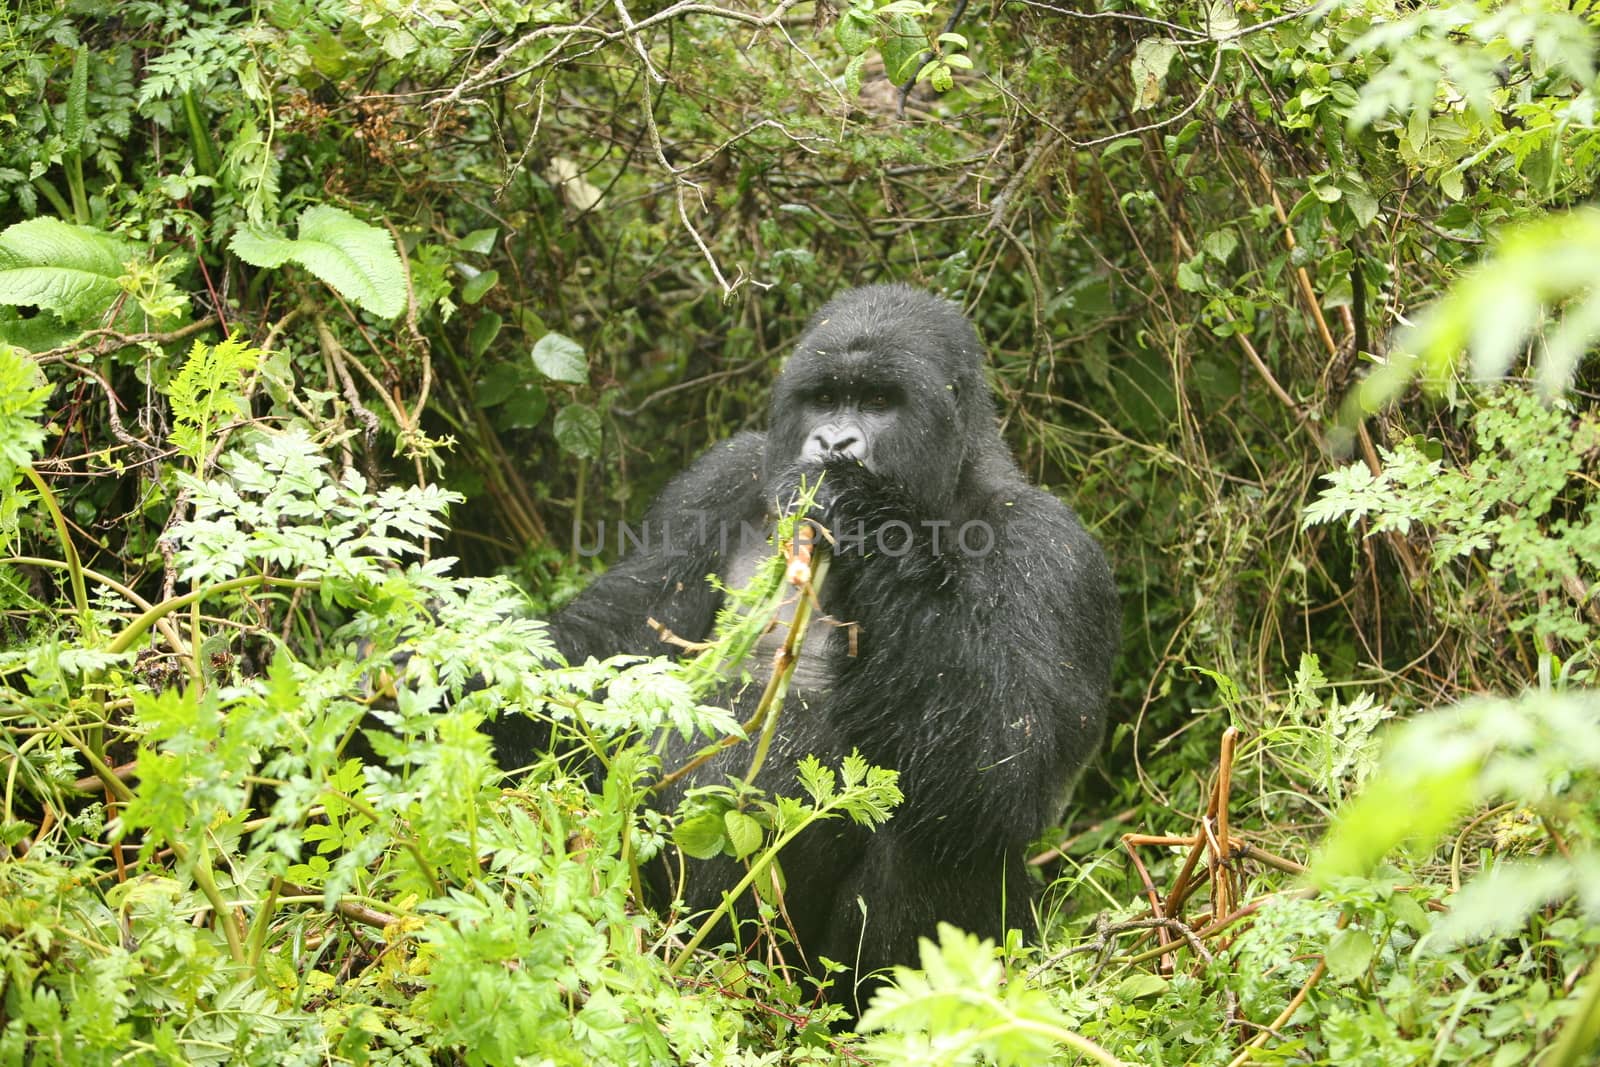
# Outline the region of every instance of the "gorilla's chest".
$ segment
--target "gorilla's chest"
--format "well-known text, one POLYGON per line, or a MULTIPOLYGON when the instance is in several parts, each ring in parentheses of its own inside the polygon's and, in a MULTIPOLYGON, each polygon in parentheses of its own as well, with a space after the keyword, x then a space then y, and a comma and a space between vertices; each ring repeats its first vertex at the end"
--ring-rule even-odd
MULTIPOLYGON (((813 608, 801 643, 800 652, 790 683, 790 690, 813 694, 821 694, 831 688, 835 679, 834 657, 839 654, 838 621, 813 608)), ((751 653, 738 669, 749 673, 758 685, 763 686, 770 678, 779 652, 787 639, 800 599, 805 593, 790 586, 773 624, 761 637, 751 653)), ((723 577, 728 587, 737 589, 747 584, 758 569, 770 556, 770 551, 763 546, 743 548, 735 555, 723 577)))

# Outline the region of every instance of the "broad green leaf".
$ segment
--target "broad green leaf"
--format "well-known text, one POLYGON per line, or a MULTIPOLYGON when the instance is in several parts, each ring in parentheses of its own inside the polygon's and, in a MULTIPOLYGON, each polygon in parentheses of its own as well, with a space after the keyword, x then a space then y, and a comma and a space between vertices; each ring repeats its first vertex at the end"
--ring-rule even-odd
POLYGON ((541 424, 547 412, 549 401, 545 391, 533 383, 524 383, 513 391, 499 407, 493 419, 496 428, 502 430, 531 428, 541 424))
POLYGON ((1237 32, 1241 26, 1232 0, 1212 0, 1209 6, 1207 27, 1213 39, 1225 38, 1237 32))
POLYGON ((1226 263, 1232 255, 1238 244, 1237 232, 1230 228, 1226 228, 1209 232, 1200 244, 1208 257, 1219 263, 1226 263))
POLYGON ((754 818, 742 812, 730 810, 724 814, 724 823, 728 840, 736 859, 742 859, 754 852, 762 843, 764 835, 761 824, 754 818))
POLYGON ((1365 188, 1346 188, 1344 198, 1345 203, 1355 217, 1359 225, 1364 228, 1370 226, 1376 219, 1379 208, 1379 202, 1365 188))
POLYGON ((567 452, 581 458, 592 458, 599 453, 601 438, 601 422, 598 413, 591 407, 581 404, 570 404, 557 414, 553 428, 557 442, 567 452))
POLYGON ((469 305, 476 305, 486 293, 498 283, 498 272, 494 270, 485 270, 471 275, 462 286, 461 293, 463 302, 469 305))
POLYGON ((390 234, 337 207, 318 205, 307 209, 300 217, 298 237, 292 239, 250 227, 235 231, 229 248, 242 259, 256 267, 275 268, 292 259, 344 297, 380 318, 395 318, 405 309, 406 293, 403 269, 390 234))
POLYGON ((1204 260, 1203 256, 1197 256, 1178 265, 1176 276, 1176 281, 1179 288, 1187 292, 1201 292, 1206 288, 1206 278, 1204 260))
POLYGON ((898 15, 888 19, 886 31, 879 43, 879 50, 884 62, 885 72, 893 83, 901 84, 916 72, 918 64, 926 49, 927 41, 919 21, 908 15, 898 15))
POLYGON ((129 245, 96 229, 71 224, 55 218, 43 217, 19 222, 0 233, 0 304, 44 309, 69 322, 82 323, 105 316, 122 291, 117 282, 133 252, 129 245))
POLYGON ((680 822, 673 830, 673 842, 688 855, 697 859, 709 859, 721 853, 725 838, 723 821, 715 812, 705 812, 680 822))
POLYGON ((1358 927, 1347 927, 1334 935, 1325 953, 1325 959, 1329 974, 1339 982, 1355 981, 1365 975, 1372 961, 1376 947, 1371 935, 1358 927))
POLYGON ((552 332, 544 335, 533 347, 532 356, 535 366, 547 377, 556 381, 578 384, 586 383, 588 379, 587 363, 582 347, 575 341, 561 334, 552 332))
POLYGON ((467 337, 467 350, 475 358, 481 357, 488 349, 498 335, 503 325, 503 317, 492 311, 484 311, 473 324, 467 337))
POLYGON ((458 242, 458 246, 464 251, 480 254, 488 254, 492 252, 498 236, 498 230, 494 228, 485 228, 472 231, 458 242))
POLYGON ((835 25, 835 37, 845 54, 854 57, 861 57, 872 43, 874 25, 871 15, 851 8, 842 14, 835 25))

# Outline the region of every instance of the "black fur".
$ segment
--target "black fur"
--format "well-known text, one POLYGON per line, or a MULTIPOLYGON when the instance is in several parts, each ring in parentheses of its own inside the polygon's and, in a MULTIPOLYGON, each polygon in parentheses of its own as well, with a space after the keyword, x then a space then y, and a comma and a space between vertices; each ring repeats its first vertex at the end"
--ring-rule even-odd
MULTIPOLYGON (((1119 606, 1106 559, 1069 508, 1026 482, 999 435, 974 329, 954 305, 903 285, 848 290, 816 314, 774 388, 768 434, 744 433, 714 447, 664 489, 645 522, 674 533, 671 554, 658 543, 623 559, 551 622, 556 643, 568 660, 667 651, 647 617, 692 641, 708 636, 721 598, 705 578, 737 567, 740 523, 771 527, 773 508, 792 499, 800 476, 823 473, 820 520, 842 539, 821 596, 828 614, 858 626, 854 656, 845 629, 821 627, 810 684, 790 693, 760 785, 792 792, 794 762, 810 752, 832 766, 855 748, 874 764, 898 769, 905 801, 875 834, 833 822, 802 835, 781 858, 788 881, 785 902, 806 954, 857 964, 857 974, 917 959, 917 941, 943 920, 993 938, 1012 926, 1031 931, 1031 886, 1022 855, 1028 842, 1059 817, 1065 793, 1101 739, 1108 677, 1119 634, 1119 606), (956 542, 966 524, 968 553, 956 542)), ((693 866, 685 894, 691 907, 711 908, 739 874, 731 860, 693 866)), ((744 770, 750 754, 737 749, 698 772, 702 783, 744 770)), ((517 762, 514 749, 532 738, 497 736, 502 758, 517 762)), ((757 684, 740 697, 742 718, 760 693, 757 684)))

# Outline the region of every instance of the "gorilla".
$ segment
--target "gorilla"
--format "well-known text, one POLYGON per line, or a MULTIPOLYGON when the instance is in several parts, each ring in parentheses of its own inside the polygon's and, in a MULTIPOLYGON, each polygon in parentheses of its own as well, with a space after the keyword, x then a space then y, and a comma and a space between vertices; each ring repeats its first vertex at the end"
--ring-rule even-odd
MULTIPOLYGON (((549 622, 553 639, 566 660, 669 653, 661 628, 691 642, 710 638, 723 596, 708 574, 737 588, 773 550, 736 535, 745 528, 770 529, 802 484, 820 483, 810 513, 831 536, 829 571, 818 595, 824 618, 809 627, 759 784, 769 792, 799 795, 794 765, 809 753, 833 767, 854 749, 873 764, 897 770, 904 802, 875 833, 841 820, 812 826, 784 850, 785 910, 810 966, 821 955, 853 967, 858 990, 882 967, 917 962, 919 944, 942 920, 995 939, 1009 927, 1033 928, 1025 847, 1060 816, 1067 792, 1102 737, 1109 673, 1120 635, 1120 608, 1107 561, 1070 508, 1027 482, 1000 437, 974 328, 955 305, 897 283, 847 290, 816 312, 775 384, 767 433, 744 432, 714 447, 664 488, 645 519, 646 529, 673 533, 626 555, 549 622)), ((691 868, 683 894, 691 910, 713 908, 744 872, 733 859, 719 858, 691 868)), ((669 809, 688 785, 721 782, 748 769, 749 752, 741 746, 717 756, 658 800, 669 809)), ((532 737, 530 720, 508 717, 491 728, 503 764, 522 764, 532 737)), ((749 718, 763 685, 727 689, 741 720, 749 718)), ((669 770, 695 750, 681 744, 669 754, 669 770)), ((863 1005, 843 989, 847 1008, 863 1005)))

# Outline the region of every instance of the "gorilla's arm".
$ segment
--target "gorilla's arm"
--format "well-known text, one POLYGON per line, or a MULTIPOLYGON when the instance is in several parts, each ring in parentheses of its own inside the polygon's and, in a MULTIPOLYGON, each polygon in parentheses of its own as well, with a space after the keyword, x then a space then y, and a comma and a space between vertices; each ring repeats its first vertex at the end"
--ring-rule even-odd
POLYGON ((656 656, 674 651, 647 622, 652 618, 685 640, 698 641, 709 636, 722 595, 707 581, 707 575, 724 571, 725 558, 738 550, 741 523, 757 524, 764 510, 760 482, 763 435, 745 432, 715 446, 669 483, 654 501, 642 524, 633 529, 648 541, 612 566, 551 620, 550 630, 558 650, 572 663, 626 653, 656 656))
MULTIPOLYGON (((662 489, 642 523, 628 528, 642 542, 599 577, 547 623, 552 640, 568 663, 579 664, 591 657, 602 659, 618 654, 661 655, 677 652, 648 621, 652 619, 686 641, 701 641, 710 635, 722 597, 706 576, 724 571, 725 556, 737 552, 742 523, 758 524, 765 506, 759 479, 764 435, 745 432, 715 446, 662 489)), ((506 715, 487 725, 502 767, 521 766, 531 752, 547 743, 548 731, 537 721, 522 715, 506 715)), ((605 547, 612 548, 620 535, 618 530, 607 530, 605 547)))

